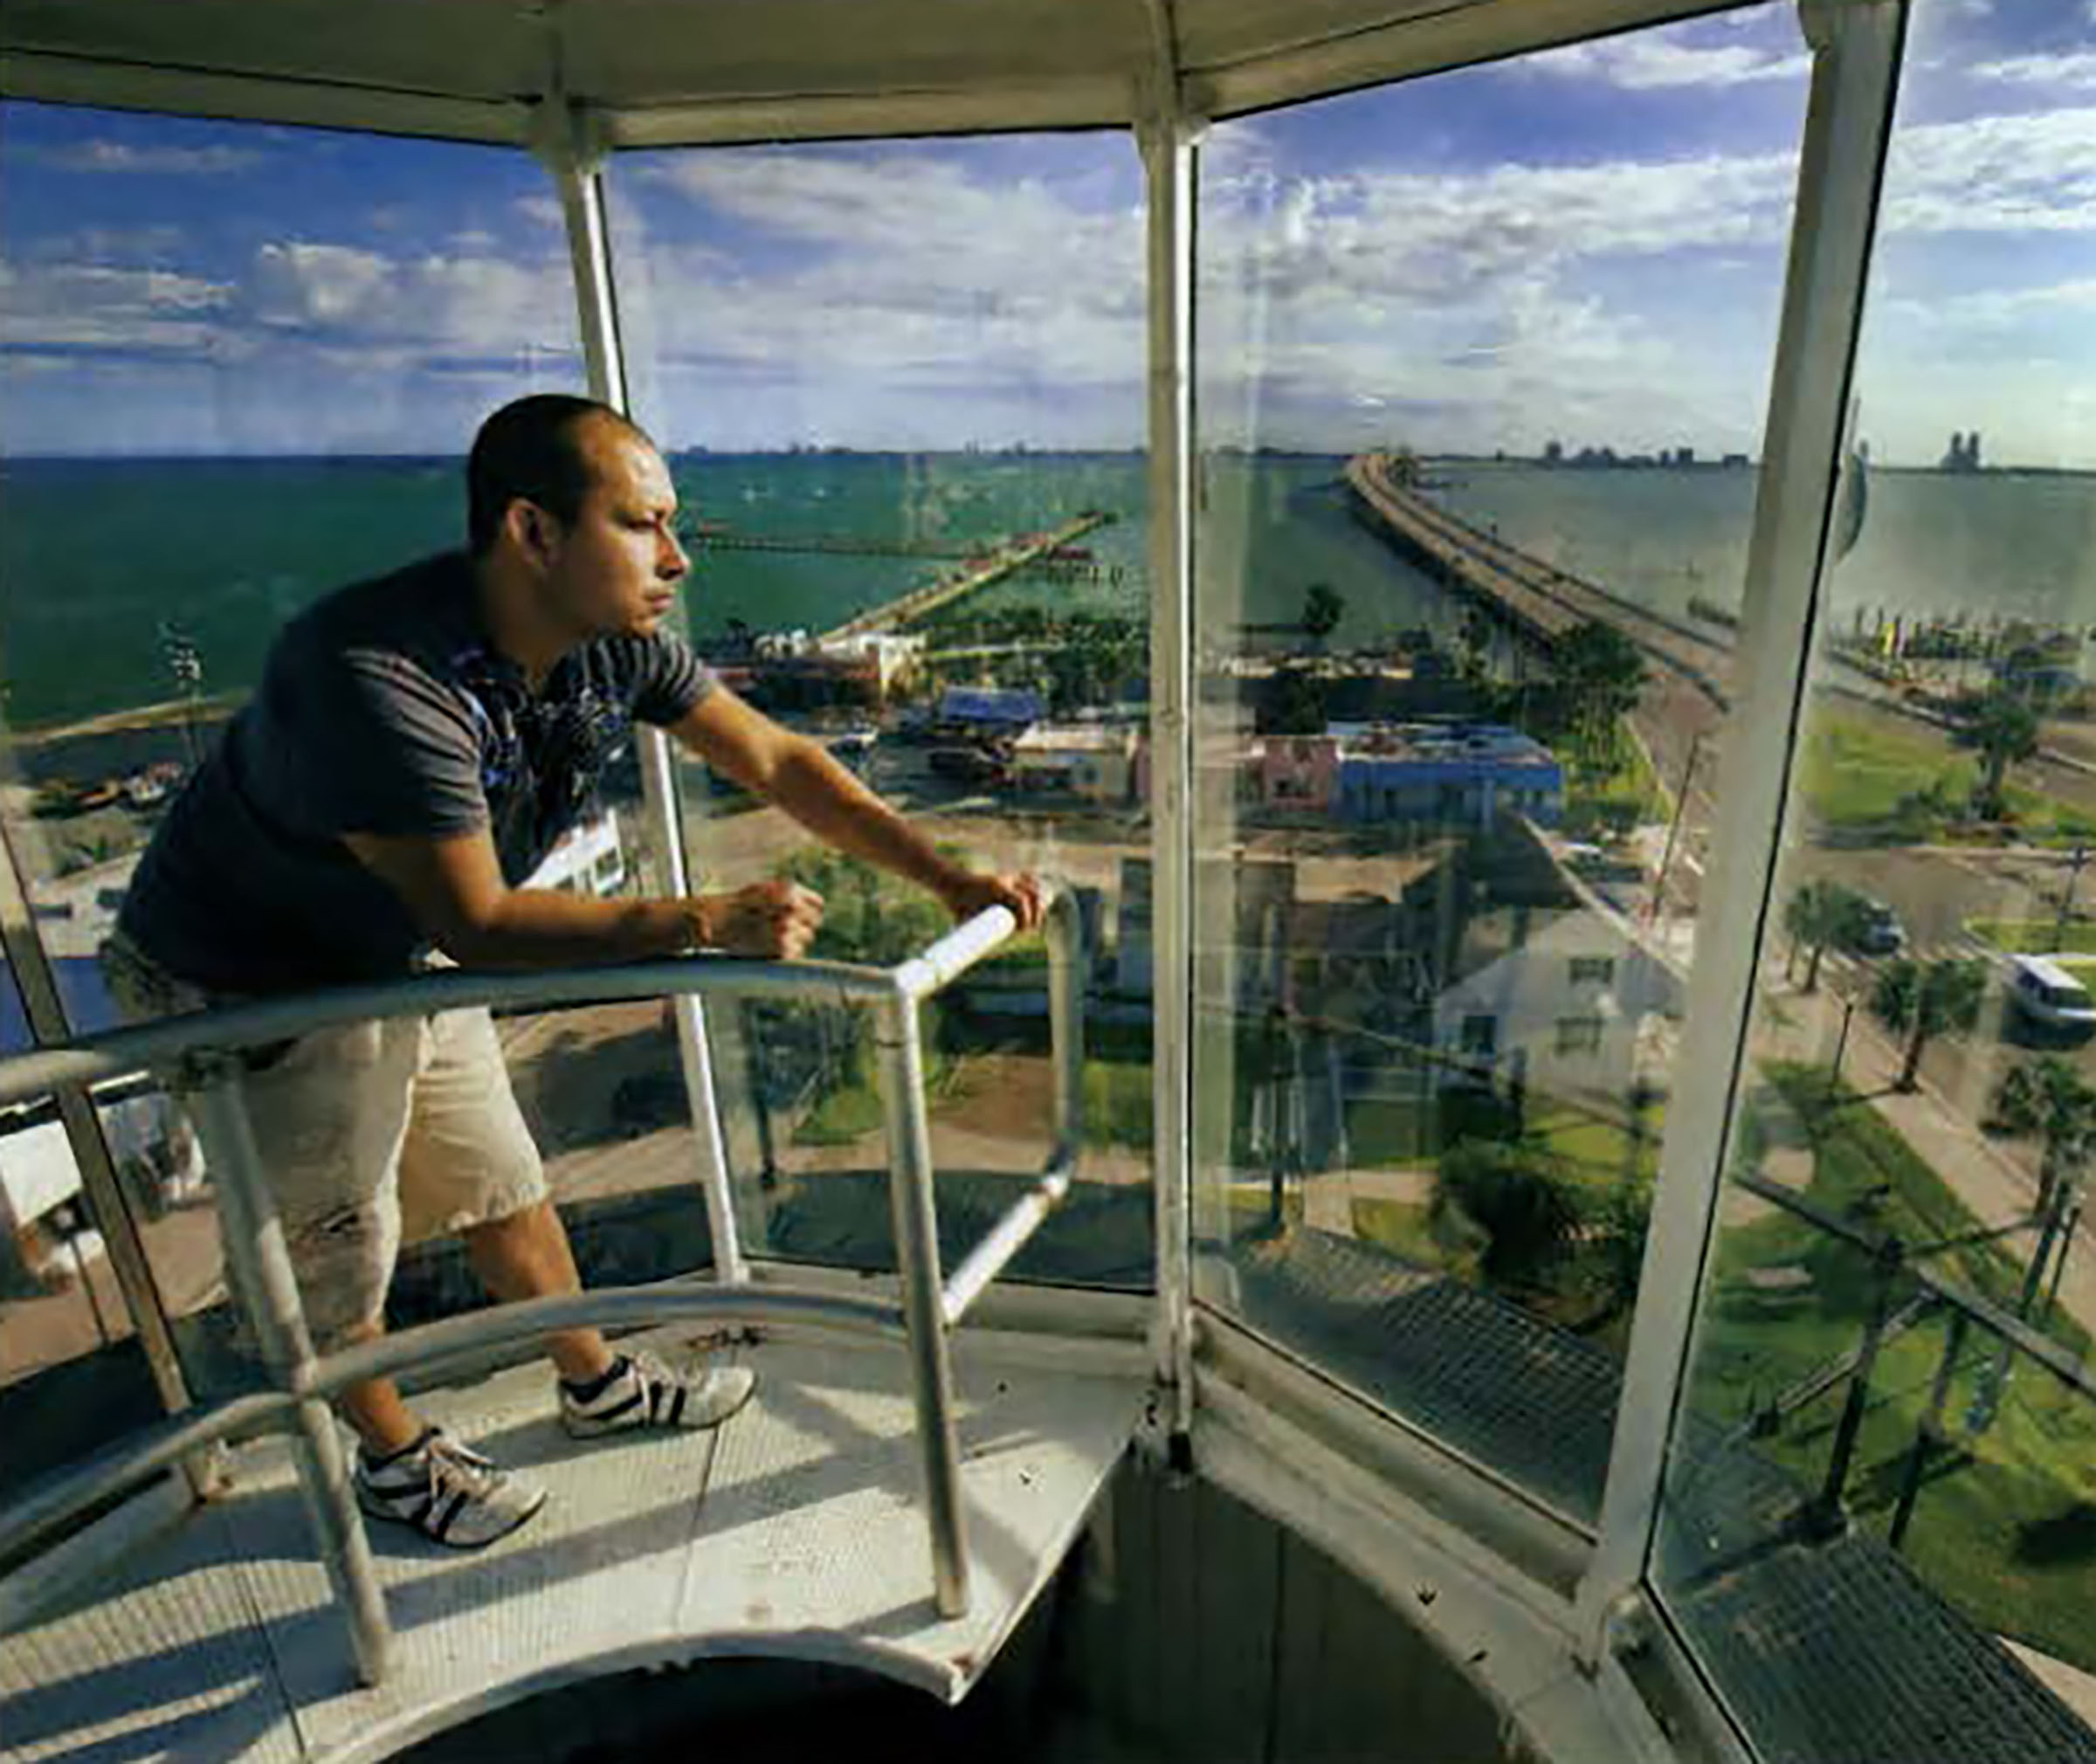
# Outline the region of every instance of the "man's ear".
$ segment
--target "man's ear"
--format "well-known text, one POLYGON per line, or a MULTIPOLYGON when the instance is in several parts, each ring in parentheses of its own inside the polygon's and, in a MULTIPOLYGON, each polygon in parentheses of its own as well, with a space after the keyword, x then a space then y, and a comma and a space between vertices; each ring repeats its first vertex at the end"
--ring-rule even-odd
POLYGON ((550 567, 557 543, 558 526, 546 510, 523 498, 513 500, 505 513, 504 520, 514 544, 527 560, 541 568, 550 567))

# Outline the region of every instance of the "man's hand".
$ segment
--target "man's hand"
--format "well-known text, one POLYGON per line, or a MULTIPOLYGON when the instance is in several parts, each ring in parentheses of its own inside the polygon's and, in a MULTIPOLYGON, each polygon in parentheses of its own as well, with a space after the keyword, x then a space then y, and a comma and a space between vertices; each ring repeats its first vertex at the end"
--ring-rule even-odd
POLYGON ((794 960, 803 954, 823 922, 824 898, 814 891, 784 879, 773 879, 729 892, 704 897, 699 902, 700 941, 704 947, 759 958, 794 960))
POLYGON ((938 891, 944 903, 957 920, 964 920, 991 906, 1003 906, 1014 913, 1021 934, 1031 930, 1039 924, 1044 910, 1044 891, 1037 877, 1023 872, 996 874, 963 872, 938 891))

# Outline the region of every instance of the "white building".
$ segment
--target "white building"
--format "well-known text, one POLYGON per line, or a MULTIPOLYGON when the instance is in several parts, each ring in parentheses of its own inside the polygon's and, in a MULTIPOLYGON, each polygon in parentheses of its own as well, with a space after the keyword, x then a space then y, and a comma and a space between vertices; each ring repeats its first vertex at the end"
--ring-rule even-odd
POLYGON ((871 665, 879 698, 885 699, 915 673, 925 649, 925 638, 920 634, 880 630, 822 639, 816 644, 817 652, 824 656, 871 665))
POLYGON ((524 885, 596 897, 614 895, 625 883, 626 873, 616 810, 608 809, 569 830, 524 885))
POLYGON ((1013 745, 1009 771, 1015 788, 1024 792, 1065 794, 1098 803, 1118 806, 1128 803, 1134 794, 1139 732, 1134 726, 1094 724, 1037 724, 1018 736, 1013 745))
POLYGON ((1577 907, 1529 920, 1526 939, 1486 959, 1438 994, 1433 1008, 1436 1049, 1452 1062, 1445 1070, 1449 1082, 1491 1075, 1554 1093, 1584 1092, 1621 1102, 1638 1070, 1638 1042, 1654 1017, 1678 1017, 1682 1010, 1682 983, 1675 972, 1611 914, 1577 907))

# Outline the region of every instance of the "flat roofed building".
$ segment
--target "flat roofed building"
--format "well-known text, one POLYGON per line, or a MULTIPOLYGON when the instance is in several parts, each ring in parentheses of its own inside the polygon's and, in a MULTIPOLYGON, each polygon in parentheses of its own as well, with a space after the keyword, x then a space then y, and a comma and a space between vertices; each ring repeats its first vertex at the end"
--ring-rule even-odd
POLYGON ((1494 724, 1417 723, 1351 729, 1334 727, 1339 741, 1337 807, 1341 818, 1359 822, 1419 821, 1490 830, 1502 815, 1520 815, 1546 825, 1555 823, 1562 810, 1563 775, 1559 762, 1541 744, 1518 730, 1494 724))
POLYGON ((1014 741, 1010 765, 1013 785, 1024 791, 1059 792, 1104 804, 1123 804, 1130 800, 1135 786, 1135 756, 1140 740, 1138 729, 1124 724, 1035 725, 1014 741))

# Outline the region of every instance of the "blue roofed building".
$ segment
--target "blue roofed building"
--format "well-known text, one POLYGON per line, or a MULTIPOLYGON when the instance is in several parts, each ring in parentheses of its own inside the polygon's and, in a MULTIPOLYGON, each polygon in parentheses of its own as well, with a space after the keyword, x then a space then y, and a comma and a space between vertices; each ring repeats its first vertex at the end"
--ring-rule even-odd
POLYGON ((941 724, 988 732, 1017 734, 1042 720, 1047 713, 1042 696, 1032 691, 979 687, 949 687, 941 694, 936 720, 941 724))
POLYGON ((1362 727, 1334 726, 1340 742, 1336 810, 1341 820, 1362 823, 1408 821, 1488 830, 1503 816, 1522 817, 1548 826, 1558 821, 1563 806, 1563 769, 1551 753, 1533 737, 1503 725, 1477 723, 1410 723, 1362 727))

